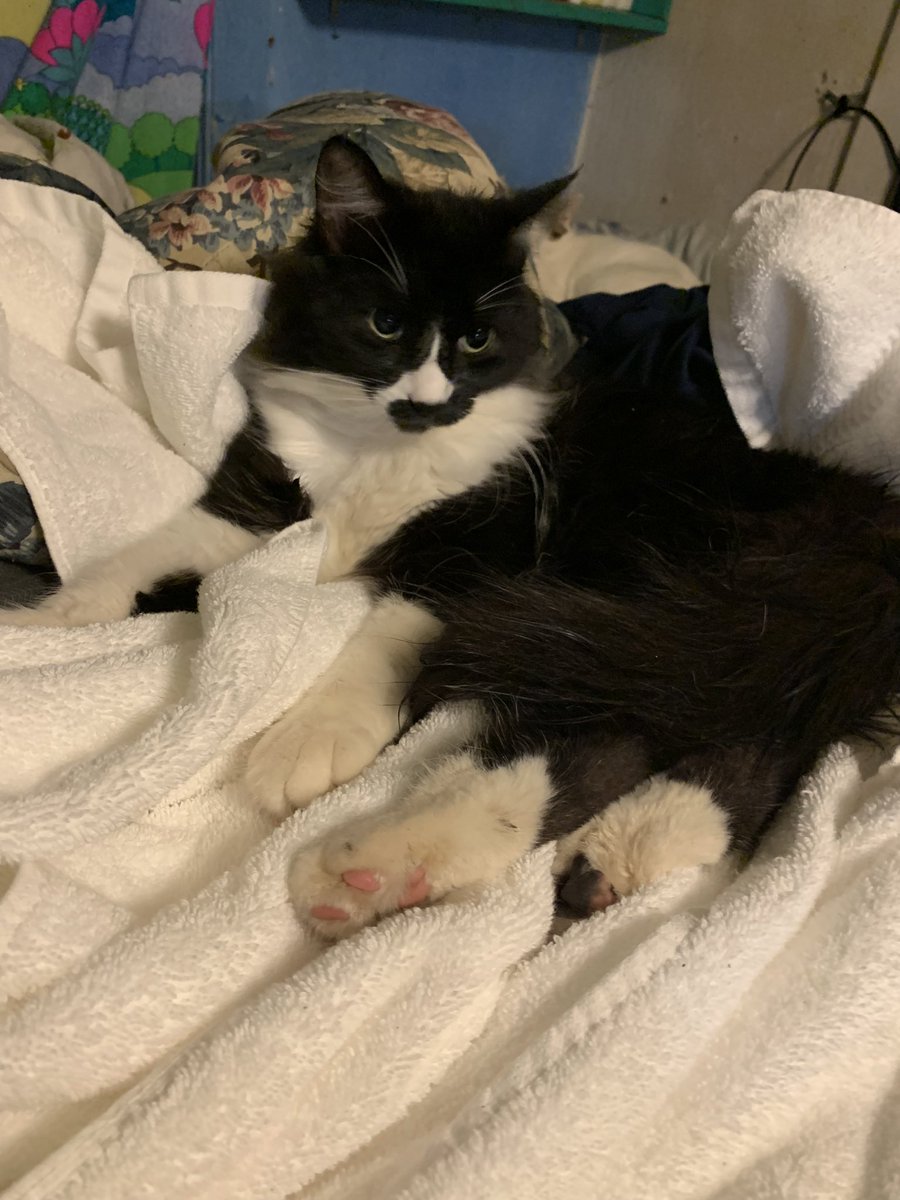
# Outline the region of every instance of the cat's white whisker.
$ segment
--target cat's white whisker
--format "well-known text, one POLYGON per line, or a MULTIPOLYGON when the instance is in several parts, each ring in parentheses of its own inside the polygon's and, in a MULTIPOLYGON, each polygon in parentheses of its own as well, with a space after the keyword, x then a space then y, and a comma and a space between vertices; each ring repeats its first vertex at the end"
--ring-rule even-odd
POLYGON ((398 283, 395 277, 390 271, 371 260, 362 256, 346 254, 344 257, 365 263, 381 273, 393 284, 398 283))
POLYGON ((505 290, 512 290, 521 283, 521 275, 515 275, 501 282, 485 292, 475 300, 475 306, 477 307, 487 300, 505 290))
POLYGON ((347 375, 342 375, 302 368, 280 367, 267 368, 267 373, 270 378, 285 376, 294 378, 300 377, 308 381, 314 381, 319 385, 330 388, 345 391, 348 384, 379 388, 389 386, 389 381, 381 378, 347 375))
POLYGON ((474 311, 477 313, 487 312, 501 309, 506 310, 518 308, 530 308, 531 304, 527 301, 503 301, 501 300, 495 303, 480 304, 476 306, 474 311))
POLYGON ((394 261, 389 250, 367 225, 351 217, 350 220, 362 230, 375 244, 382 253, 393 271, 393 275, 388 273, 395 283, 400 291, 405 293, 409 290, 406 278, 401 266, 399 275, 397 269, 399 264, 394 261))
POLYGON ((397 275, 402 284, 402 290, 408 291, 408 280, 404 269, 389 235, 377 218, 375 218, 375 223, 382 234, 385 240, 388 249, 397 275))
POLYGON ((518 452, 518 457, 530 479, 534 496, 534 513, 538 550, 539 555, 550 523, 550 510, 551 490, 544 465, 533 444, 525 444, 518 452))

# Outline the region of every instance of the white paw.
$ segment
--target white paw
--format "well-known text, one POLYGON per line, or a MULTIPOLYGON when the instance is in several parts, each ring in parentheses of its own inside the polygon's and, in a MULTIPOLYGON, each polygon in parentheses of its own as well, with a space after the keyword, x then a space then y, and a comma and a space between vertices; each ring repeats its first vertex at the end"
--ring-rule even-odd
POLYGON ((292 867, 288 886, 300 918, 327 939, 343 937, 391 912, 446 896, 451 891, 492 882, 533 845, 550 788, 544 760, 534 757, 494 769, 483 768, 467 751, 449 757, 428 772, 405 801, 402 815, 360 823, 326 843, 324 847, 301 855, 292 867))
POLYGON ((371 763, 399 731, 398 712, 383 709, 374 704, 360 704, 358 696, 342 705, 338 696, 328 697, 313 692, 285 715, 259 739, 250 754, 245 779, 250 793, 260 806, 278 818, 284 817, 335 787, 352 779, 371 763))
POLYGON ((0 624, 16 626, 61 627, 77 627, 122 620, 129 616, 133 607, 134 597, 114 588, 74 583, 60 589, 35 607, 0 610, 0 624))
POLYGON ((674 871, 718 862, 727 854, 730 840, 727 816, 707 787, 671 779, 661 774, 646 781, 559 842, 552 870, 560 881, 559 894, 572 910, 585 914, 605 908, 642 887, 646 887, 674 871))
POLYGON ((291 868, 289 890, 300 919, 321 936, 330 939, 343 938, 390 913, 437 898, 423 849, 410 840, 406 823, 363 826, 331 841, 321 848, 298 857, 291 868))

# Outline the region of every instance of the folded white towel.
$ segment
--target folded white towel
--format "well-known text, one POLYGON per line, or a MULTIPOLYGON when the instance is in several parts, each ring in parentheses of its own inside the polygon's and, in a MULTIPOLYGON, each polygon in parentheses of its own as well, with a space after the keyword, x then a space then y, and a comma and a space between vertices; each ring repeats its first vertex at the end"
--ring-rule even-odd
POLYGON ((900 247, 900 214, 865 201, 824 192, 804 191, 789 193, 756 192, 736 213, 713 264, 710 321, 716 358, 729 399, 751 444, 788 447, 861 470, 896 472, 900 466, 900 406, 897 402, 897 381, 900 376, 900 292, 896 271, 900 247))
POLYGON ((158 273, 133 278, 127 292, 141 380, 147 391, 153 420, 174 449, 206 475, 217 465, 223 446, 242 424, 246 411, 245 395, 230 369, 256 330, 266 286, 262 281, 245 276, 210 272, 158 273))

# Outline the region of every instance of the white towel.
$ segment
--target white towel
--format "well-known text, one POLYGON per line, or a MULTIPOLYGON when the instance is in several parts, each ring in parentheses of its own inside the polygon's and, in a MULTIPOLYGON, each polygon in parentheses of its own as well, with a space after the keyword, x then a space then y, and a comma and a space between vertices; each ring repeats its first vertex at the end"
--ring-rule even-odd
MULTIPOLYGON (((295 920, 285 886, 290 858, 362 813, 389 807, 420 763, 455 746, 461 725, 439 712, 352 782, 275 829, 249 806, 239 781, 248 741, 325 667, 366 610, 355 585, 313 586, 323 537, 313 522, 294 528, 205 581, 199 616, 147 616, 98 629, 0 629, 0 759, 7 796, 0 803, 0 849, 12 882, 0 899, 0 1179, 10 1200, 252 1200, 277 1197, 323 1200, 701 1200, 875 1200, 898 1195, 900 928, 900 764, 834 747, 741 876, 722 870, 673 877, 546 942, 552 907, 548 848, 528 856, 501 884, 426 910, 411 910, 324 952, 295 920)), ((41 263, 48 305, 58 291, 53 330, 31 331, 10 292, 1 292, 12 353, 0 366, 0 448, 29 454, 39 512, 55 529, 54 551, 75 566, 100 550, 116 503, 124 528, 141 530, 179 495, 189 495, 241 407, 224 365, 252 327, 260 293, 229 278, 161 275, 110 222, 65 196, 46 228, 60 244, 58 290, 33 215, 55 204, 0 182, 0 213, 23 232, 19 277, 41 263), (179 320, 191 319, 199 365, 166 383, 168 351, 185 367, 179 320), (24 387, 22 339, 46 342, 24 387), (64 420, 69 399, 76 409, 103 419, 64 420), (94 360, 80 349, 89 313, 94 360)), ((745 262, 738 238, 714 285, 738 293, 745 262)))
POLYGON ((757 192, 736 213, 713 264, 710 321, 716 358, 728 396, 744 431, 753 445, 792 448, 860 470, 896 472, 900 466, 900 406, 897 399, 897 381, 900 376, 900 287, 896 271, 900 249, 900 214, 865 201, 824 192, 803 191, 788 193, 757 192))

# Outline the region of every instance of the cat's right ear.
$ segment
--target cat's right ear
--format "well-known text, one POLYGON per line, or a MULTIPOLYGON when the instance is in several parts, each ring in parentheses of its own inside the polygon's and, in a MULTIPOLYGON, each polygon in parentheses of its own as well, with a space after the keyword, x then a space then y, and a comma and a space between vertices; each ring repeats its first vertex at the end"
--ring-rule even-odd
POLYGON ((577 170, 569 175, 532 188, 515 192, 506 201, 510 222, 517 233, 522 234, 533 252, 548 237, 558 238, 569 229, 574 211, 580 199, 568 193, 568 189, 578 174, 577 170))
POLYGON ((361 223, 381 216, 386 206, 386 189, 381 176, 369 156, 346 137, 336 136, 327 141, 320 152, 315 175, 315 191, 316 197, 315 226, 330 253, 341 254, 361 223))

